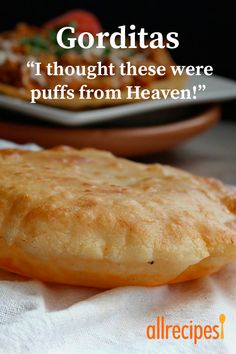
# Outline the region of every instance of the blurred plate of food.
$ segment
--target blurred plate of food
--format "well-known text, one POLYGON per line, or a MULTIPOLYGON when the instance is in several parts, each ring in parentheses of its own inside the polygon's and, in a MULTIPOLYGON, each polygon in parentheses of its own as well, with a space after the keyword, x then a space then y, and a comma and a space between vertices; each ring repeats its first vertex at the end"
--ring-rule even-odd
POLYGON ((50 122, 52 122, 68 126, 75 126, 117 121, 118 120, 124 122, 129 116, 129 124, 131 119, 136 119, 139 114, 143 116, 149 113, 154 113, 158 124, 159 114, 164 110, 168 113, 169 109, 173 111, 173 108, 184 108, 190 105, 196 105, 205 103, 222 102, 236 98, 236 83, 228 79, 217 77, 207 77, 200 80, 191 79, 188 83, 189 86, 195 84, 198 82, 205 83, 207 90, 203 93, 199 93, 197 99, 193 100, 163 100, 155 101, 151 100, 147 101, 110 107, 103 107, 95 109, 76 111, 67 110, 48 106, 41 104, 32 104, 21 99, 12 97, 5 95, 0 95, 0 106, 3 108, 8 109, 50 122))
POLYGON ((178 121, 175 121, 166 119, 164 115, 165 124, 156 125, 154 117, 149 117, 144 126, 144 120, 138 119, 135 125, 132 125, 132 121, 125 126, 117 122, 117 124, 109 124, 85 127, 67 127, 44 122, 28 120, 29 121, 9 120, 1 120, 0 124, 1 138, 19 143, 25 143, 32 141, 45 148, 49 148, 56 145, 69 145, 77 148, 92 147, 100 149, 108 150, 119 156, 141 156, 167 150, 201 133, 215 124, 220 118, 221 113, 219 106, 211 106, 198 106, 198 109, 193 110, 189 110, 188 114, 179 111, 179 117, 183 117, 178 121))
MULTIPOLYGON (((69 50, 58 45, 57 33, 63 25, 74 30, 74 36, 82 32, 87 32, 93 36, 97 36, 102 27, 98 19, 92 14, 85 11, 77 10, 58 17, 39 27, 26 24, 18 24, 14 30, 0 34, 0 107, 9 109, 51 122, 69 126, 78 125, 97 124, 109 121, 131 119, 140 114, 145 115, 149 112, 155 112, 158 120, 160 111, 179 107, 226 100, 236 98, 236 83, 225 78, 206 76, 195 76, 188 79, 186 73, 174 75, 170 67, 176 65, 169 52, 166 48, 147 48, 143 49, 139 47, 130 49, 113 49, 108 39, 104 43, 104 49, 98 49, 95 44, 89 49, 84 49, 78 45, 69 50), (157 68, 163 66, 167 69, 164 75, 144 76, 140 74, 125 76, 120 75, 119 70, 115 72, 115 76, 109 75, 105 77, 101 75, 90 80, 83 74, 50 76, 46 69, 47 65, 53 63, 59 66, 63 71, 67 66, 87 69, 99 62, 106 68, 115 63, 117 69, 121 63, 138 68, 142 66, 157 68), (187 99, 164 99, 160 97, 156 99, 133 99, 127 100, 127 87, 138 88, 139 91, 145 90, 170 91, 174 89, 180 90, 187 89, 192 90, 194 86, 196 93, 187 99), (121 93, 120 99, 93 98, 89 99, 83 98, 78 93, 84 84, 90 90, 99 90, 103 93, 108 91, 118 89, 121 93), (54 96, 49 99, 55 88, 60 86, 71 90, 75 92, 73 100, 67 97, 62 99, 54 96), (31 90, 45 91, 46 98, 40 97, 35 104, 30 102, 31 98, 31 90), (41 76, 35 75, 35 67, 27 66, 28 62, 41 62, 41 76), (204 85, 205 90, 197 92, 197 88, 204 85)), ((68 37, 63 40, 68 41, 68 37)))

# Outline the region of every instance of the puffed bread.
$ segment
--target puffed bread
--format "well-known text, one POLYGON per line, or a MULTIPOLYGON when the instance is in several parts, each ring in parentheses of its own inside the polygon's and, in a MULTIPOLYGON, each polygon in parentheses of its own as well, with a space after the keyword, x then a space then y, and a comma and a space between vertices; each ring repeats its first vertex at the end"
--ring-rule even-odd
POLYGON ((151 286, 194 279, 217 271, 225 264, 236 259, 236 193, 214 179, 197 177, 178 169, 157 164, 146 165, 115 157, 107 152, 90 149, 76 150, 65 146, 37 152, 13 150, 1 150, 0 158, 0 268, 25 276, 51 282, 106 288, 129 285, 151 286))

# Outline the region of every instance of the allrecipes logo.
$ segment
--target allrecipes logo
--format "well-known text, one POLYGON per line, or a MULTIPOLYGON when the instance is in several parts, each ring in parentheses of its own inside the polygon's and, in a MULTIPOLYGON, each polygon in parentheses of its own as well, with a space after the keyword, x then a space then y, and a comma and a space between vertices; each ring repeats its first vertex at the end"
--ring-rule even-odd
POLYGON ((164 316, 156 316, 156 323, 148 325, 146 329, 146 337, 151 340, 155 339, 158 340, 164 340, 173 339, 177 340, 181 339, 188 340, 192 340, 196 345, 199 340, 203 339, 212 340, 224 339, 224 323, 227 317, 223 314, 220 314, 218 319, 219 323, 215 325, 205 325, 195 324, 190 319, 188 324, 181 325, 171 324, 166 324, 164 316))

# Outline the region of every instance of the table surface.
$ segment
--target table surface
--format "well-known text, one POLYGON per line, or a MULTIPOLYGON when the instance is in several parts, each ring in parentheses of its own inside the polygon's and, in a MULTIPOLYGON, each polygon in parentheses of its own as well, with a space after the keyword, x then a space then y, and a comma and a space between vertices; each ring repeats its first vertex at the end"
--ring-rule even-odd
POLYGON ((216 177, 229 184, 236 185, 236 122, 221 122, 206 132, 194 138, 170 151, 146 158, 139 159, 139 161, 146 162, 158 162, 182 168, 188 171, 199 175, 216 177))

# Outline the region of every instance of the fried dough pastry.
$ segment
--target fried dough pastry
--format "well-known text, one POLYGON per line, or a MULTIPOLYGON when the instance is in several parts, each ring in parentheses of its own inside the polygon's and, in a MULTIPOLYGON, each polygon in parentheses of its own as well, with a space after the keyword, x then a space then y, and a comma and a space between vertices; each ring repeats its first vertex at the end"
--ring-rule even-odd
POLYGON ((5 270, 44 281, 104 288, 129 285, 152 286, 194 279, 217 271, 225 264, 236 259, 236 192, 225 187, 217 180, 193 176, 186 172, 167 166, 157 164, 149 165, 142 164, 115 157, 107 152, 90 149, 76 150, 65 146, 37 152, 13 150, 4 150, 0 152, 0 267, 5 270))

